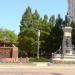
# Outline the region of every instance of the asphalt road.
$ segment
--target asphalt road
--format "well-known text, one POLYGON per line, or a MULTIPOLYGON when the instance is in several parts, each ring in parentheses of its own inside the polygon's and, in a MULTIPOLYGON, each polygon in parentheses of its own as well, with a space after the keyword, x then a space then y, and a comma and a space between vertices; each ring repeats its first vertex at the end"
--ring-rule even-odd
POLYGON ((75 65, 53 65, 46 67, 39 67, 30 65, 20 64, 14 64, 16 65, 12 64, 14 65, 10 64, 3 64, 1 65, 0 66, 0 75, 75 75, 75 65))

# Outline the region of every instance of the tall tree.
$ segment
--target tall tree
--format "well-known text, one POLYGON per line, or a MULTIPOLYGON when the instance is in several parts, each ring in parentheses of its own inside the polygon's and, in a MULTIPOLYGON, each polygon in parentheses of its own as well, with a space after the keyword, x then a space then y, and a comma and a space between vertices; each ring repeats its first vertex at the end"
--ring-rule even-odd
POLYGON ((63 33, 62 29, 58 28, 60 27, 54 26, 56 27, 53 27, 48 38, 46 40, 46 52, 47 50, 46 54, 48 55, 55 52, 59 49, 62 44, 63 37, 63 33))
POLYGON ((28 51, 29 53, 32 48, 32 44, 34 41, 33 36, 34 38, 34 32, 31 28, 32 24, 32 12, 30 7, 28 7, 24 13, 22 17, 20 28, 20 32, 18 36, 18 46, 21 51, 24 51, 28 53, 28 51))
POLYGON ((43 21, 45 25, 46 24, 48 23, 48 15, 46 14, 45 13, 43 21))
MULTIPOLYGON (((72 43, 74 46, 75 47, 75 22, 73 22, 71 23, 72 29, 72 43)), ((75 48, 73 49, 75 50, 75 48)))
POLYGON ((40 19, 40 15, 36 9, 35 12, 34 11, 32 18, 33 16, 33 28, 38 29, 39 29, 39 25, 41 25, 39 23, 40 19))
POLYGON ((62 23, 63 25, 63 20, 60 15, 59 13, 58 16, 56 20, 56 26, 61 27, 62 23))
POLYGON ((50 22, 54 27, 56 23, 55 15, 52 15, 49 20, 49 24, 50 22))
POLYGON ((39 22, 40 16, 38 12, 37 11, 36 9, 35 11, 32 15, 31 9, 32 8, 28 7, 25 12, 23 16, 22 17, 20 28, 20 32, 18 36, 19 36, 18 41, 18 43, 19 49, 23 51, 24 52, 25 51, 27 53, 32 54, 36 54, 36 50, 37 52, 36 47, 36 43, 37 31, 36 31, 38 27, 39 29, 39 22))
POLYGON ((41 45, 41 49, 40 47, 41 51, 41 54, 46 54, 46 48, 45 50, 46 45, 46 41, 50 34, 52 27, 52 26, 48 21, 48 16, 46 15, 44 15, 44 20, 43 18, 42 23, 41 27, 42 25, 41 32, 41 38, 40 36, 41 43, 40 41, 41 45))
POLYGON ((61 26, 63 22, 63 20, 60 16, 59 14, 58 17, 57 17, 55 26, 53 27, 48 38, 46 40, 46 47, 45 48, 47 52, 46 51, 46 55, 49 55, 49 52, 51 55, 52 52, 56 52, 60 47, 62 43, 63 37, 63 32, 61 26))
POLYGON ((52 17, 50 22, 48 22, 48 16, 46 15, 44 15, 44 19, 40 18, 40 15, 36 9, 34 13, 33 14, 30 7, 28 7, 22 17, 20 28, 20 32, 18 36, 19 36, 18 39, 18 43, 19 49, 31 54, 35 54, 36 56, 37 50, 37 32, 38 28, 41 32, 40 35, 41 33, 40 40, 40 54, 46 54, 53 51, 53 53, 55 49, 56 50, 59 46, 61 42, 61 37, 62 33, 61 26, 62 23, 62 19, 59 15, 58 17, 56 21, 56 23, 54 17, 52 17), (54 21, 56 24, 55 25, 57 26, 53 27, 54 21), (58 43, 59 40, 59 45, 58 43))
POLYGON ((22 31, 26 28, 24 27, 30 27, 32 24, 32 12, 30 7, 28 7, 27 9, 26 7, 26 12, 23 14, 20 27, 20 31, 22 31), (23 30, 23 28, 24 28, 24 29, 23 30))

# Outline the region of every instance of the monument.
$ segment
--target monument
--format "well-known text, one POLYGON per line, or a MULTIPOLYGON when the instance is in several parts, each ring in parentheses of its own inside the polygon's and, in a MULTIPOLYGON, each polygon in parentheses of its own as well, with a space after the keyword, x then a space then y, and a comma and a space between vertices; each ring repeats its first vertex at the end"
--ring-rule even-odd
POLYGON ((65 20, 68 20, 64 22, 66 22, 66 26, 64 27, 63 28, 63 34, 64 32, 62 45, 62 50, 60 50, 60 54, 55 53, 52 60, 53 60, 54 63, 75 63, 75 51, 73 49, 72 42, 72 38, 71 31, 72 33, 71 21, 69 17, 68 16, 67 14, 67 19, 65 20))
POLYGON ((71 24, 73 20, 74 22, 75 18, 75 6, 74 8, 75 4, 75 0, 68 0, 68 3, 69 7, 68 12, 65 18, 65 27, 62 28, 63 30, 64 35, 63 36, 62 49, 61 51, 60 49, 60 54, 54 53, 53 58, 52 59, 54 63, 75 63, 75 51, 73 50, 72 41, 72 34, 71 36, 72 29, 71 24), (74 10, 74 11, 73 12, 73 10, 74 10))
POLYGON ((73 55, 72 40, 71 36, 72 38, 71 31, 72 33, 71 21, 69 15, 70 14, 67 14, 65 19, 65 23, 66 23, 64 28, 63 26, 63 31, 64 33, 62 46, 63 55, 73 55))

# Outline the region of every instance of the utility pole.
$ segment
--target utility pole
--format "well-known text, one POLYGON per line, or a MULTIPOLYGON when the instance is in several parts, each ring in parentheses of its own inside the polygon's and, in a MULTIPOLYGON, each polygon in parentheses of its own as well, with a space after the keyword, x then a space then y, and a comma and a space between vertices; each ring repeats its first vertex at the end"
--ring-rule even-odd
POLYGON ((37 46, 37 58, 39 58, 39 54, 40 42, 40 30, 38 28, 37 35, 37 43, 38 41, 37 46))

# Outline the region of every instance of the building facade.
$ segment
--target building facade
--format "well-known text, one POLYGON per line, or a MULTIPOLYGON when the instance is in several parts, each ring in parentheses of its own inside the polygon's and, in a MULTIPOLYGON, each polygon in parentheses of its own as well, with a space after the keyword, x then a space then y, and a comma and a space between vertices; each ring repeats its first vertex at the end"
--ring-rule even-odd
POLYGON ((68 13, 71 19, 71 20, 75 21, 75 0, 68 0, 68 13))

